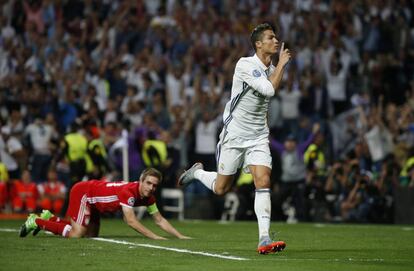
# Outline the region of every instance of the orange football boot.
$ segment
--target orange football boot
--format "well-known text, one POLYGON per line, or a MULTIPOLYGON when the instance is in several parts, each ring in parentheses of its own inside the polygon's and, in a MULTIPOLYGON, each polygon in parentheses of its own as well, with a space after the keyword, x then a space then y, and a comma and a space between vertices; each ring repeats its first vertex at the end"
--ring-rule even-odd
POLYGON ((259 254, 266 254, 279 252, 283 250, 286 246, 286 243, 283 241, 273 241, 269 239, 264 241, 258 246, 257 250, 259 254))

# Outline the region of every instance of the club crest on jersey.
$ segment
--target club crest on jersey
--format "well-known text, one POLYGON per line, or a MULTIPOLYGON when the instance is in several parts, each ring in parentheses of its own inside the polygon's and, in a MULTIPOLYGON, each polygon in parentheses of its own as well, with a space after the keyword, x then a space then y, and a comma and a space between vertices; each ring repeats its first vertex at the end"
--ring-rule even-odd
POLYGON ((130 197, 129 199, 128 197, 128 205, 133 206, 134 206, 135 200, 135 198, 134 197, 130 197))
POLYGON ((253 76, 257 78, 261 76, 261 72, 259 70, 255 69, 255 71, 254 69, 252 73, 253 75, 253 76))

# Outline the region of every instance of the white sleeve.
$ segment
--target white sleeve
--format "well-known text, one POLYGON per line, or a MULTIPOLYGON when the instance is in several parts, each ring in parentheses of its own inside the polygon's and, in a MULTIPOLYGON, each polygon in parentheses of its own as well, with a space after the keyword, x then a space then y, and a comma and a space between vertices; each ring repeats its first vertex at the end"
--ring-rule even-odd
POLYGON ((260 70, 259 68, 252 65, 247 61, 243 59, 240 59, 237 64, 235 70, 235 75, 239 77, 242 81, 246 83, 255 90, 261 94, 268 97, 274 96, 275 92, 272 84, 260 70))
POLYGON ((12 154, 15 152, 22 150, 23 148, 22 144, 17 139, 12 137, 8 140, 7 145, 9 153, 12 154))

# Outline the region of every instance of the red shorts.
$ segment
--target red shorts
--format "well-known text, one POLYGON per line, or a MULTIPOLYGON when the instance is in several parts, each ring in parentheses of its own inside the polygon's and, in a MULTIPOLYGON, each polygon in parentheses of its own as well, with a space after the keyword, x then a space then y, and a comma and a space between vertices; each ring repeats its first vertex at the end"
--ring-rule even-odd
POLYGON ((68 210, 66 215, 73 219, 73 221, 80 225, 87 227, 90 223, 95 223, 99 224, 99 218, 100 220, 99 212, 95 209, 91 207, 87 200, 89 188, 89 182, 79 182, 74 185, 70 191, 69 202, 68 210))

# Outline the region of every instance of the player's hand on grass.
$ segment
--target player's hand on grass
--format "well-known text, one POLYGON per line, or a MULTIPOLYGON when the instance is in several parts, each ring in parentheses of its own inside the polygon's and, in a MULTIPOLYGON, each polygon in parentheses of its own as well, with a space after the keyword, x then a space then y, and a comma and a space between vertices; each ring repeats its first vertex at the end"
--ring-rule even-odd
POLYGON ((182 235, 177 238, 184 240, 189 240, 194 238, 191 237, 182 235))
POLYGON ((160 236, 156 236, 151 239, 158 240, 167 240, 169 239, 160 236))

